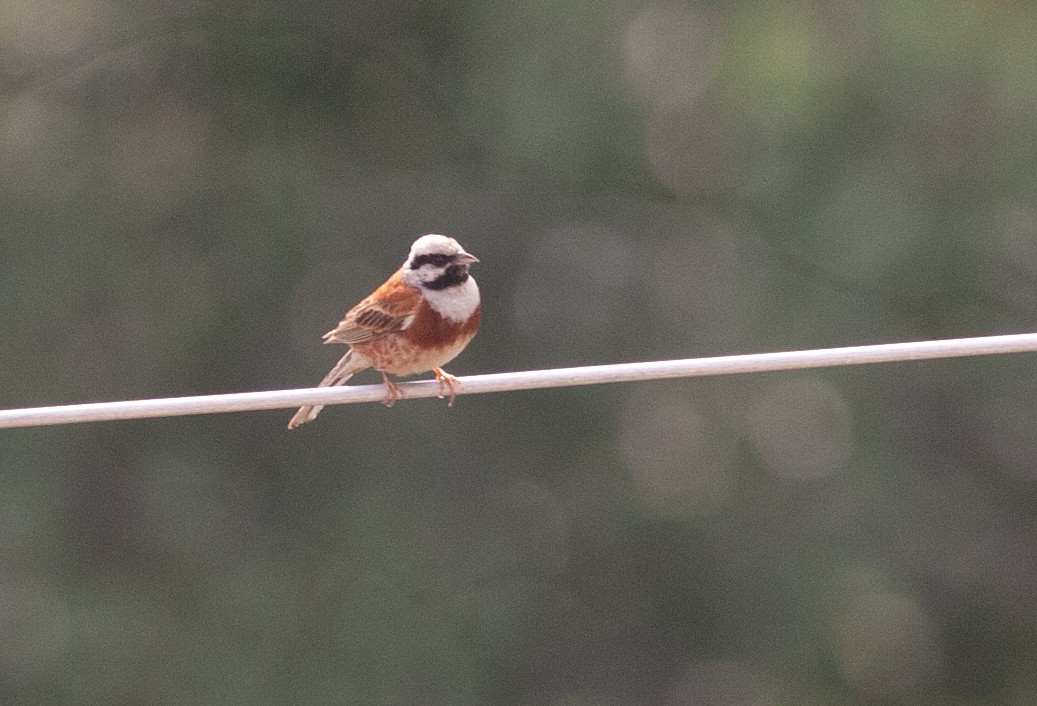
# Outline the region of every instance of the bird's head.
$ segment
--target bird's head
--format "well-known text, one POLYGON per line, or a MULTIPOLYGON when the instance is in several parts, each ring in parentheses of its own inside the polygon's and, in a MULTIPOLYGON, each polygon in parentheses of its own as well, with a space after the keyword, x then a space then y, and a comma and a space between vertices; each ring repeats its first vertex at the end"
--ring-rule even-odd
POLYGON ((435 291, 440 291, 464 284, 469 276, 469 265, 480 261, 464 250, 455 239, 442 235, 430 234, 418 238, 411 247, 409 255, 403 266, 403 276, 405 281, 412 285, 435 291))

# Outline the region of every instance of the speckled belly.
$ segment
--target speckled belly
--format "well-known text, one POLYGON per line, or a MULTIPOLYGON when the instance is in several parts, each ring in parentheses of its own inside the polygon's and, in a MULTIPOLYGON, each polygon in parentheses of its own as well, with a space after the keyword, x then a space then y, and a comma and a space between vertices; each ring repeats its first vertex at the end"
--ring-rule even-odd
POLYGON ((352 345, 358 352, 370 359, 376 369, 396 376, 407 376, 422 373, 444 365, 457 356, 473 338, 474 334, 459 340, 456 344, 444 347, 430 348, 418 346, 399 335, 386 336, 369 342, 352 345))

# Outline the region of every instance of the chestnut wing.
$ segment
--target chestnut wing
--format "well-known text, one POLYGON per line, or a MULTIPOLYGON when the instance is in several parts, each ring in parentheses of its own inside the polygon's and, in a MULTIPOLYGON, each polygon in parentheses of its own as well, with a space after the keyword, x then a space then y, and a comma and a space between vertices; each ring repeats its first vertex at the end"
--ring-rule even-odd
POLYGON ((422 300, 421 294, 418 289, 403 282, 399 271, 374 292, 349 311, 335 329, 323 335, 325 343, 336 343, 351 344, 367 342, 385 335, 402 331, 409 326, 422 300))

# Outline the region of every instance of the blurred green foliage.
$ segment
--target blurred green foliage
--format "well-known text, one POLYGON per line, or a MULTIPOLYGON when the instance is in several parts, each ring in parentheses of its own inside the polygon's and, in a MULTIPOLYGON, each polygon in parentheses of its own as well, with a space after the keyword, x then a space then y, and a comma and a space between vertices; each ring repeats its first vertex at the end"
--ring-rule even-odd
MULTIPOLYGON (((412 239, 425 232, 449 232, 480 258, 484 330, 450 369, 456 374, 1033 330, 1037 288, 1037 12, 1031 3, 921 0, 810 2, 281 2, 169 3, 86 0, 4 0, 0 12, 0 380, 4 407, 310 386, 337 357, 318 337, 401 262, 412 239)), ((5 431, 0 438, 0 697, 4 703, 133 704, 630 704, 1033 703, 1037 698, 1037 370, 1030 355, 464 398, 451 410, 436 401, 328 409, 315 424, 287 433, 288 411, 5 431)))

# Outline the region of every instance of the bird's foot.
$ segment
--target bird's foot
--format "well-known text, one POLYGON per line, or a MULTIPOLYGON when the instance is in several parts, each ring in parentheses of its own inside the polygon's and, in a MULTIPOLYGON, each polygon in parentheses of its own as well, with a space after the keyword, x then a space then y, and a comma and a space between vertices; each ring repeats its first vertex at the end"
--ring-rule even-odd
POLYGON ((439 368, 432 368, 440 387, 440 394, 437 396, 441 399, 448 396, 448 407, 452 407, 456 396, 455 386, 463 386, 463 383, 456 377, 439 368))
POLYGON ((393 407, 396 402, 404 397, 403 391, 388 376, 383 371, 382 375, 387 389, 387 393, 385 398, 382 402, 385 406, 389 408, 393 407))

